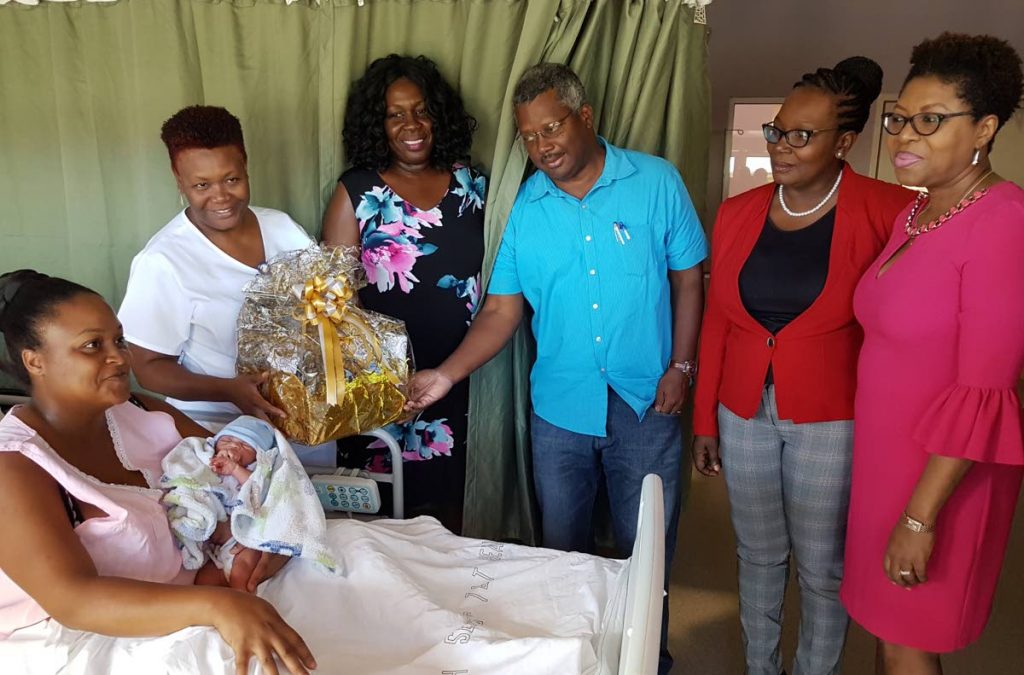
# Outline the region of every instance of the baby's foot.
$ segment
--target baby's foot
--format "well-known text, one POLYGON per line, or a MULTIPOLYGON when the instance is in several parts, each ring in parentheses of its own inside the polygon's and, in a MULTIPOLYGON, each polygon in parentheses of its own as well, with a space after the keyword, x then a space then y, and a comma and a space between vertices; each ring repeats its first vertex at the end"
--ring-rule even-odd
POLYGON ((211 543, 219 545, 227 542, 231 537, 230 525, 228 520, 224 520, 218 522, 209 540, 211 543))
POLYGON ((247 584, 261 556, 261 552, 258 550, 244 547, 238 544, 239 549, 234 555, 233 561, 231 565, 231 571, 229 581, 228 579, 229 586, 238 590, 247 591, 247 584))
POLYGON ((199 569, 194 580, 194 585, 215 586, 220 586, 225 587, 229 585, 223 573, 211 560, 207 560, 205 564, 199 569))

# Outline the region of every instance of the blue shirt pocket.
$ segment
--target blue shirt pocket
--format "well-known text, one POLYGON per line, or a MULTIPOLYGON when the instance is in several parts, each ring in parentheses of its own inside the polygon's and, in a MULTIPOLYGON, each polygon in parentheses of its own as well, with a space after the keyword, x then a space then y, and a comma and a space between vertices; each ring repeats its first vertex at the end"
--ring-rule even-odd
MULTIPOLYGON (((622 270, 627 274, 634 276, 643 276, 657 271, 657 248, 665 248, 659 245, 653 234, 655 229, 652 224, 635 222, 631 224, 623 222, 616 222, 612 228, 612 234, 622 262, 622 270)), ((664 254, 662 250, 662 259, 664 254)))

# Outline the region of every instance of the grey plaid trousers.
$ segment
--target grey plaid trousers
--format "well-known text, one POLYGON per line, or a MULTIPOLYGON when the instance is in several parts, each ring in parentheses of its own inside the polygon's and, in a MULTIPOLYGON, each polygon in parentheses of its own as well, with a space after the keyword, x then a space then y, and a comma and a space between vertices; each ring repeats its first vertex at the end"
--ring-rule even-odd
POLYGON ((778 418, 774 384, 763 389, 761 405, 754 419, 742 419, 720 404, 718 416, 723 471, 727 486, 738 555, 740 612, 748 675, 779 675, 782 669, 779 647, 782 623, 782 607, 788 579, 790 554, 795 557, 801 597, 801 617, 798 648, 791 675, 831 675, 839 673, 849 618, 839 599, 851 471, 853 424, 852 420, 798 424, 778 418))

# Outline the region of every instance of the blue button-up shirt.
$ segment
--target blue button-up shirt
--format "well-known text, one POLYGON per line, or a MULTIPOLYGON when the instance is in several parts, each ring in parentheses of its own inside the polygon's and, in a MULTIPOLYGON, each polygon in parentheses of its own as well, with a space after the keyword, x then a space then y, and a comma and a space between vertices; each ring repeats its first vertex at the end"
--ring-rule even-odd
POLYGON ((707 242, 686 189, 674 166, 660 158, 616 147, 600 139, 606 151, 603 173, 582 201, 560 190, 543 172, 538 171, 522 185, 508 220, 487 292, 494 294, 523 294, 535 311, 532 327, 537 343, 537 358, 531 377, 534 413, 552 424, 577 433, 605 437, 609 385, 626 401, 641 419, 654 400, 658 383, 670 360, 672 345, 672 315, 668 270, 683 270, 699 264, 707 255, 707 242))

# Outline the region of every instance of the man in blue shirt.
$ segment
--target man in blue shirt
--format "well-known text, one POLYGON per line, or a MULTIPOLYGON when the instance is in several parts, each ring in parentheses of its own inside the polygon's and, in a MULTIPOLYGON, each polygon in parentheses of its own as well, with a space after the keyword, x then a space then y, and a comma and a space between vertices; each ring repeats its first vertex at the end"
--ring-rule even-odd
POLYGON ((517 128, 537 171, 521 187, 504 232, 485 303, 460 347, 435 370, 420 371, 409 385, 409 410, 423 409, 502 350, 522 320, 524 297, 534 309, 532 328, 537 341, 537 359, 531 374, 533 475, 541 512, 543 545, 551 548, 584 551, 592 549, 592 510, 602 476, 607 487, 617 547, 626 556, 634 544, 642 478, 649 472, 661 476, 665 493, 667 575, 678 522, 683 451, 679 415, 686 400, 696 367, 694 362, 703 304, 702 262, 708 253, 704 234, 677 170, 664 159, 615 147, 595 134, 592 107, 585 102, 583 84, 566 65, 540 64, 526 71, 515 88, 514 99, 517 128))

